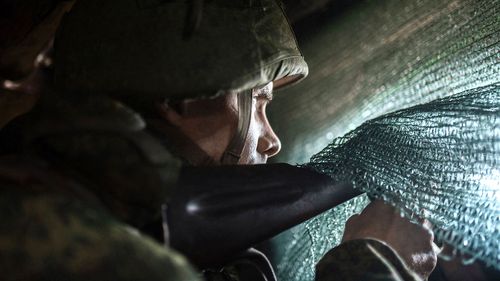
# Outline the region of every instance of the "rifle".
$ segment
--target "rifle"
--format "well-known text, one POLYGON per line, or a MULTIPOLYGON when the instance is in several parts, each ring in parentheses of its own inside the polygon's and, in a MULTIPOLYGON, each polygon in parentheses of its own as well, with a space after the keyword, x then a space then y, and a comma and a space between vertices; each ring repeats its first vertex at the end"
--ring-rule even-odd
POLYGON ((167 244, 185 255, 196 265, 202 268, 222 265, 255 244, 268 239, 291 227, 307 220, 362 193, 353 189, 349 183, 336 183, 329 177, 306 168, 283 164, 268 164, 264 165, 247 165, 204 167, 185 167, 181 172, 176 191, 164 211, 164 222, 167 244))

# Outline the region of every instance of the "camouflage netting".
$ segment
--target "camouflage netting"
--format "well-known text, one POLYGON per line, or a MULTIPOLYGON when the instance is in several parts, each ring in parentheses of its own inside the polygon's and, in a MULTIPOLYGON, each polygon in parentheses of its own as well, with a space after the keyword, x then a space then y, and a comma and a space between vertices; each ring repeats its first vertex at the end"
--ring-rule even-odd
MULTIPOLYGON (((310 76, 302 83, 275 97, 275 104, 270 107, 271 119, 286 148, 278 160, 294 163, 306 162, 308 156, 313 155, 333 141, 325 150, 313 157, 308 165, 340 179, 351 180, 360 188, 420 214, 422 208, 429 210, 428 218, 436 224, 436 235, 461 251, 500 269, 500 194, 500 139, 500 1, 434 0, 403 1, 385 0, 381 1, 363 1, 341 16, 326 23, 323 28, 299 39, 310 68, 310 76)), ((368 199, 364 196, 350 201, 289 231, 276 239, 277 255, 275 259, 280 280, 314 280, 314 265, 325 252, 339 243, 346 219, 366 206, 368 199)))
POLYGON ((309 163, 304 166, 329 175, 337 181, 344 182, 352 182, 353 186, 366 192, 375 198, 379 198, 405 210, 405 215, 418 214, 430 220, 434 226, 434 231, 438 239, 473 257, 500 268, 500 83, 490 86, 476 89, 383 116, 369 121, 345 136, 337 139, 318 154, 314 155, 309 163))

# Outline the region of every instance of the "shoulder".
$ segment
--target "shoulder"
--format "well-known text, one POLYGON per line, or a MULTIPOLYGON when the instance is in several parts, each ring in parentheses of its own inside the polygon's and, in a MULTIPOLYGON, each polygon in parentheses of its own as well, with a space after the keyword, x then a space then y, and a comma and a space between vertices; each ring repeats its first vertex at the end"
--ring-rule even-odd
POLYGON ((71 183, 60 182, 60 179, 36 174, 43 172, 43 168, 34 169, 27 163, 6 165, 4 159, 0 159, 0 236, 0 276, 9 276, 10 280, 79 280, 90 279, 115 280, 197 280, 190 266, 182 256, 141 235, 138 231, 114 218, 88 193, 71 183))

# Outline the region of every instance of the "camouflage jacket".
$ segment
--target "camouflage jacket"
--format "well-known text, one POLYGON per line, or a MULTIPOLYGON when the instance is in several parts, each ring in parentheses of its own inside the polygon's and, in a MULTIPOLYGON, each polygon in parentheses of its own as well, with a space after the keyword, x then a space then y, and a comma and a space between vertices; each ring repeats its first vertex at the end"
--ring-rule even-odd
POLYGON ((43 163, 32 163, 15 158, 3 157, 0 161, 0 230, 0 274, 2 280, 160 280, 182 280, 189 281, 198 280, 197 274, 181 255, 140 234, 136 229, 118 220, 108 212, 95 195, 75 182, 69 181, 53 172, 43 163))
POLYGON ((410 271, 392 248, 377 240, 369 239, 347 241, 326 253, 316 267, 316 281, 323 281, 346 280, 358 280, 377 281, 381 280, 394 281, 416 281, 421 280, 417 275, 410 271))

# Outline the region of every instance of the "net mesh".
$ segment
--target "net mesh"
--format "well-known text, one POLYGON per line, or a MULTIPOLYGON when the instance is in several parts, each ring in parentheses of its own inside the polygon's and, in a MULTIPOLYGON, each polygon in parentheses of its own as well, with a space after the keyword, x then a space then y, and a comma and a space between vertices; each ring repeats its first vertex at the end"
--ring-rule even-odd
POLYGON ((462 252, 500 268, 500 160, 500 83, 488 87, 484 87, 390 114, 369 121, 345 136, 337 139, 318 154, 314 155, 309 163, 304 166, 329 175, 337 181, 352 183, 354 187, 365 191, 373 197, 382 199, 406 211, 406 215, 414 213, 431 221, 437 238, 462 252))
MULTIPOLYGON (((410 1, 383 0, 379 1, 362 1, 343 16, 325 23, 324 28, 302 39, 301 45, 311 69, 309 78, 283 95, 277 95, 270 112, 273 125, 282 139, 285 149, 278 161, 306 162, 309 156, 328 146, 306 165, 331 175, 336 179, 351 180, 358 187, 401 207, 405 207, 420 214, 423 209, 429 209, 427 217, 436 224, 436 236, 454 246, 462 252, 499 268, 500 253, 499 238, 499 189, 500 183, 499 153, 500 11, 500 1, 445 1, 422 0, 410 1), (344 137, 333 139, 347 133, 344 137)), ((314 279, 314 266, 324 253, 339 243, 347 218, 363 209, 369 201, 366 196, 361 196, 300 225, 275 239, 277 273, 280 280, 301 281, 314 279)))
MULTIPOLYGON (((338 138, 316 155, 304 166, 328 175, 336 181, 352 183, 355 188, 365 191, 374 198, 379 198, 405 211, 403 215, 413 220, 412 213, 428 219, 432 224, 437 239, 454 247, 461 254, 467 254, 470 260, 480 259, 487 264, 500 269, 500 153, 500 84, 482 87, 382 116, 369 121, 342 137, 338 138)), ((296 231, 296 237, 299 247, 293 245, 288 253, 289 263, 282 262, 281 266, 291 266, 295 263, 314 265, 319 257, 340 239, 339 232, 336 237, 329 234, 330 227, 344 228, 339 222, 345 222, 351 213, 336 210, 305 223, 305 232, 296 231), (305 258, 299 262, 300 255, 305 258)), ((363 196, 347 203, 343 208, 354 208, 358 213, 369 201, 363 196)), ((302 271, 294 272, 293 276, 312 276, 311 268, 301 266, 302 271)))

